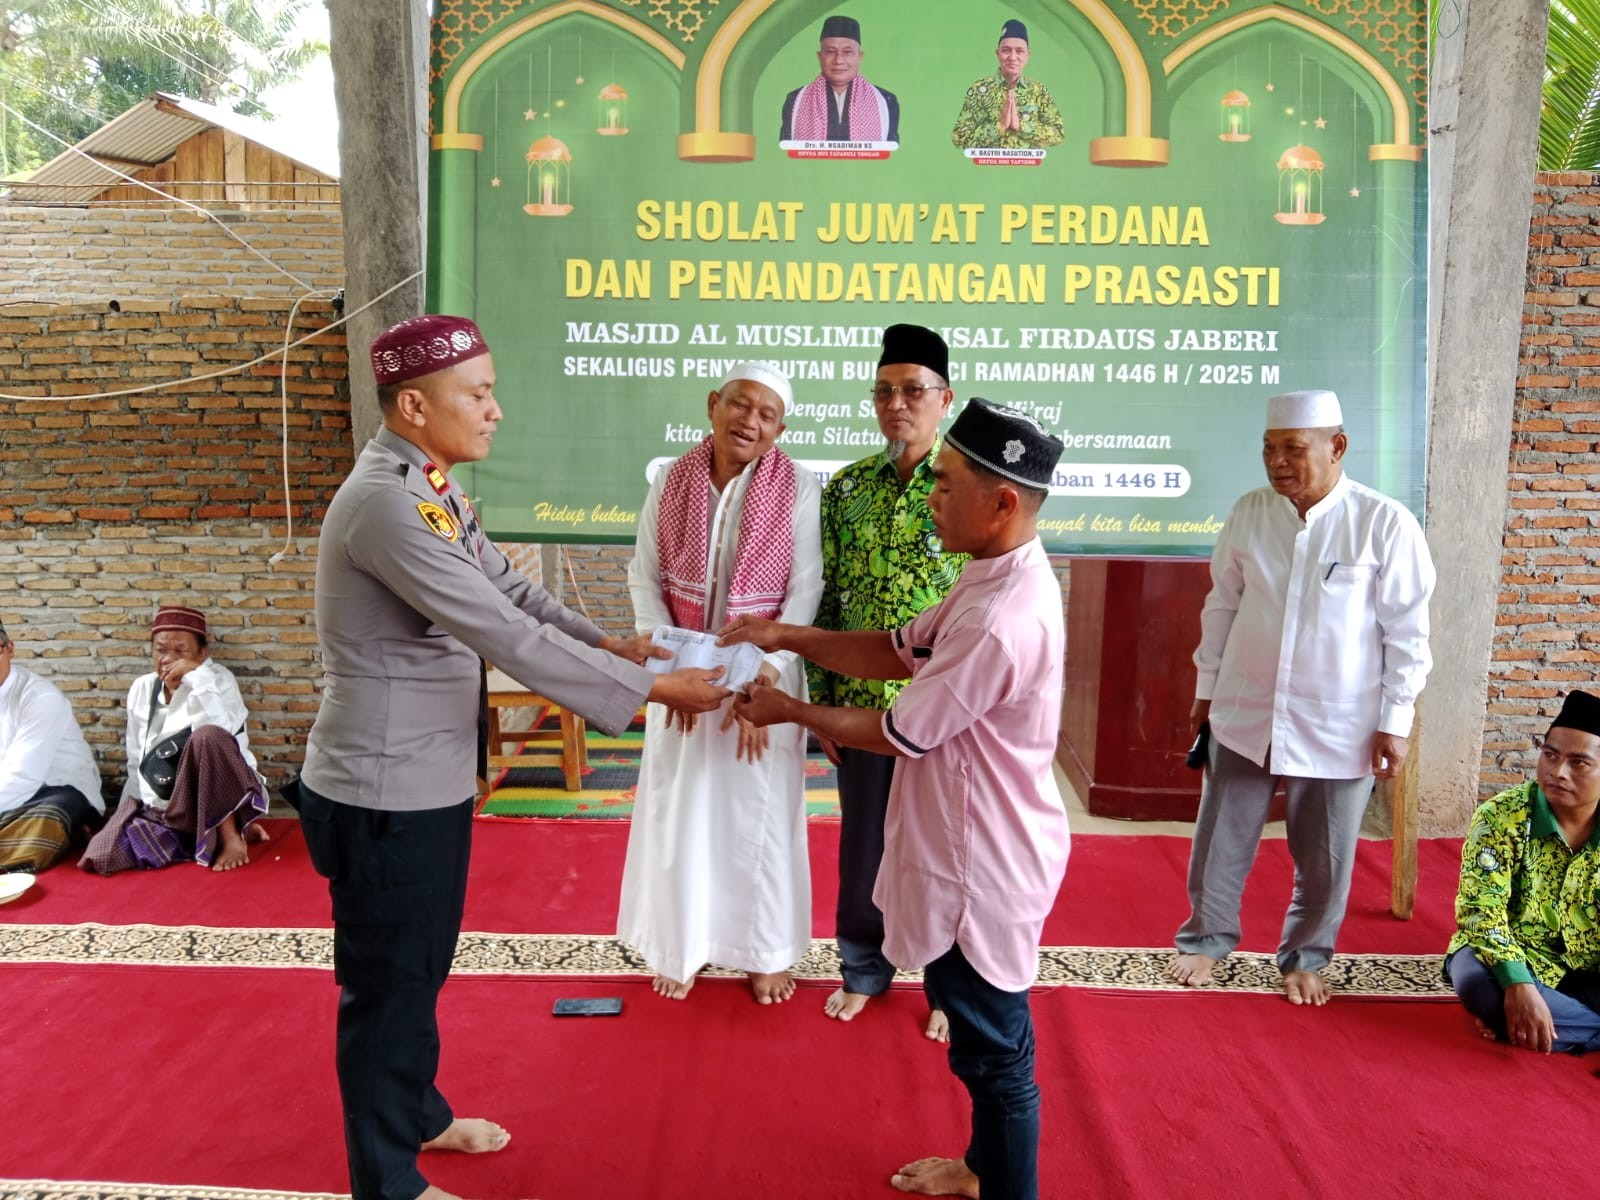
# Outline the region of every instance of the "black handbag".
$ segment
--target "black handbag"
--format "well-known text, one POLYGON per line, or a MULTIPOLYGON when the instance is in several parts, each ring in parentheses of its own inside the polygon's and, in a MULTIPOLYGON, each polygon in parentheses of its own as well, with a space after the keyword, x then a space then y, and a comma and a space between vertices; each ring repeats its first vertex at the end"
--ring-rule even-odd
MULTIPOLYGON (((139 773, 155 794, 163 801, 170 799, 181 755, 192 732, 192 728, 187 728, 163 739, 146 752, 139 765, 139 773)), ((158 676, 152 687, 147 728, 154 723, 161 681, 158 676)))

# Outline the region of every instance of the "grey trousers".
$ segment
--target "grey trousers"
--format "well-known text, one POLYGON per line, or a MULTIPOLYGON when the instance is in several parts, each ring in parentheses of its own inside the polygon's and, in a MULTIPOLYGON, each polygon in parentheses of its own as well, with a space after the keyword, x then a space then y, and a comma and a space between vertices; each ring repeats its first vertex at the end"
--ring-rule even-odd
MULTIPOLYGON (((1200 953, 1219 960, 1236 948, 1240 937, 1240 905, 1245 882, 1256 855, 1278 777, 1224 746, 1212 737, 1187 879, 1192 914, 1176 934, 1175 943, 1181 953, 1200 953)), ((1295 865, 1293 893, 1276 959, 1281 972, 1319 970, 1329 964, 1348 901, 1360 826, 1373 785, 1372 776, 1330 780, 1286 776, 1288 846, 1295 865)))

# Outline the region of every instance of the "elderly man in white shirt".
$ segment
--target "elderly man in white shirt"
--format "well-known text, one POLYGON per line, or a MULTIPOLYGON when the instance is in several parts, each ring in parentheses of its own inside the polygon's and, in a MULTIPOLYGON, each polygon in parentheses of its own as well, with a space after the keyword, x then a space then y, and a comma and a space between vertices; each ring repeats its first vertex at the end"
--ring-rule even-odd
POLYGON ((1341 463, 1348 445, 1338 398, 1330 391, 1304 391, 1269 399, 1263 455, 1270 486, 1248 493, 1235 504, 1212 555, 1212 587, 1203 609, 1193 721, 1209 728, 1211 744, 1188 874, 1191 915, 1177 933, 1172 979, 1197 987, 1238 943, 1241 896, 1277 784, 1286 786, 1288 844, 1295 863, 1295 884, 1277 956, 1287 998, 1295 1004, 1325 1005, 1330 991, 1320 972, 1330 962, 1348 898, 1360 826, 1375 778, 1392 778, 1407 754, 1415 703, 1431 666, 1427 610, 1436 577, 1420 526, 1405 506, 1344 476, 1341 463))
MULTIPOLYGON (((730 701, 725 709, 699 718, 677 716, 659 705, 648 706, 644 754, 622 885, 617 935, 640 952, 656 975, 655 989, 666 998, 684 999, 701 967, 710 963, 747 972, 758 1003, 781 1003, 794 993, 788 969, 809 949, 811 905, 804 802, 805 731, 794 724, 761 729, 734 717, 730 701)), ((771 363, 740 362, 708 398, 709 435, 700 445, 658 472, 641 515, 629 583, 640 635, 668 625, 707 633, 746 613, 809 625, 821 596, 820 487, 814 475, 774 446, 793 396, 789 380, 771 363)), ((759 674, 791 695, 805 698, 805 666, 793 652, 767 654, 759 674)))
POLYGON ((15 645, 0 625, 0 871, 40 872, 62 858, 104 810, 99 771, 65 697, 52 683, 14 664, 15 645))
POLYGON ((221 872, 248 864, 247 840, 266 840, 266 833, 253 822, 267 810, 265 785, 249 747, 246 708, 233 673, 210 657, 205 615, 192 607, 164 606, 152 622, 151 655, 155 670, 137 679, 129 690, 126 741, 128 776, 117 811, 87 846, 78 866, 105 875, 129 869, 162 867, 179 861, 192 861, 221 872))

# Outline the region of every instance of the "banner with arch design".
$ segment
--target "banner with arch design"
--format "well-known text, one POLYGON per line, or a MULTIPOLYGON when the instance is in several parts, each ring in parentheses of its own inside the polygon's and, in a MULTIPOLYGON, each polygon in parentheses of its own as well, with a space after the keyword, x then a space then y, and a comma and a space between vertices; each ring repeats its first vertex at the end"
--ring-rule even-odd
POLYGON ((707 433, 706 401, 732 360, 771 358, 791 373, 796 397, 781 445, 822 476, 881 448, 869 393, 882 326, 910 320, 946 333, 957 402, 976 394, 1026 409, 1068 443, 1041 525, 1052 552, 1119 555, 1205 555, 1235 498, 1264 481, 1258 450, 1265 400, 1275 392, 1323 386, 1339 392, 1351 441, 1348 472, 1422 512, 1425 480, 1426 0, 852 0, 439 0, 432 43, 429 307, 476 317, 493 348, 505 415, 492 458, 458 472, 496 538, 630 542, 651 473, 707 433))

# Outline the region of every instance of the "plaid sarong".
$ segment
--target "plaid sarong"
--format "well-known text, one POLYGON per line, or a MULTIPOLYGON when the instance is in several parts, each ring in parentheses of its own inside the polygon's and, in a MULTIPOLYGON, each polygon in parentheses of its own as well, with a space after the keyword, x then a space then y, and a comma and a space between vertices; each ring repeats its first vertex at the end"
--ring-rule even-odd
POLYGON ((219 843, 218 825, 237 812, 240 830, 267 811, 267 800, 260 780, 245 762, 234 736, 224 727, 209 725, 194 728, 180 758, 172 794, 165 809, 144 805, 136 791, 126 794, 106 826, 91 839, 78 865, 104 875, 135 868, 149 869, 192 860, 209 868, 219 843))
POLYGON ((80 843, 87 824, 97 816, 88 800, 76 788, 46 786, 39 789, 29 801, 19 807, 0 815, 0 871, 42 871, 63 857, 74 845, 80 843))

